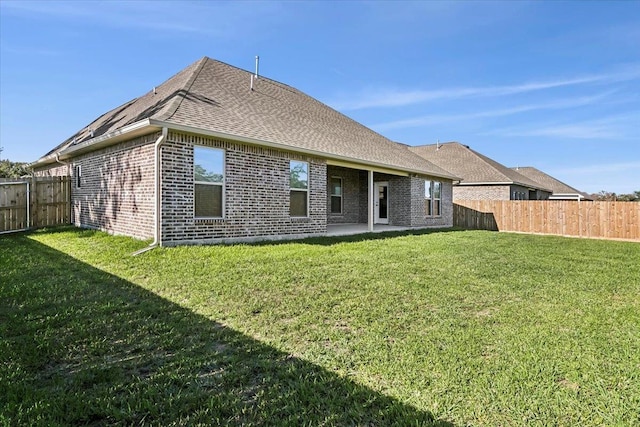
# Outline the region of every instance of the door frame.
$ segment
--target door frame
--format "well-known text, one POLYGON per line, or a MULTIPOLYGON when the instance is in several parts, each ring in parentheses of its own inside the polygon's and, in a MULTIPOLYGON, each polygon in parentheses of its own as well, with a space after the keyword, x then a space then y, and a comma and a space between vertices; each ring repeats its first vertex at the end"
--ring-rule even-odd
POLYGON ((382 181, 380 182, 374 182, 374 204, 373 208, 374 212, 374 224, 389 224, 389 185, 388 181, 382 181), (379 195, 381 186, 386 188, 386 218, 380 218, 380 212, 379 207, 380 199, 379 195))

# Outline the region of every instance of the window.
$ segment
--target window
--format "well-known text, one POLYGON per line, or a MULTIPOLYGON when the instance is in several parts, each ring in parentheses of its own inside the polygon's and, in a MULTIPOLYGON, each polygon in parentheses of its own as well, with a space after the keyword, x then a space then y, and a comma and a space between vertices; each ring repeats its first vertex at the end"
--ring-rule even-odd
POLYGON ((290 215, 293 217, 304 217, 308 216, 308 163, 306 162, 292 160, 290 163, 290 215))
POLYGON ((205 147, 194 147, 194 162, 195 218, 223 218, 224 154, 223 150, 205 147))
POLYGON ((75 184, 76 188, 81 188, 81 165, 76 165, 74 168, 75 184))
POLYGON ((425 200, 426 216, 441 216, 441 189, 442 183, 437 181, 425 181, 425 200))
POLYGON ((330 212, 333 214, 342 214, 342 191, 343 193, 342 184, 342 179, 337 177, 330 177, 330 203, 331 201, 330 212))

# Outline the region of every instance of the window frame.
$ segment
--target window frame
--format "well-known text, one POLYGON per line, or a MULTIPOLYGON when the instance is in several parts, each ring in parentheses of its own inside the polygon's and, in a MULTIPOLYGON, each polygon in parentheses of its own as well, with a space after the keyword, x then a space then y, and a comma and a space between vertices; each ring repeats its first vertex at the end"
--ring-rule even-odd
POLYGON ((342 177, 336 176, 330 176, 329 186, 330 192, 329 196, 330 204, 329 209, 330 207, 330 214, 335 215, 344 215, 344 190, 343 183, 344 181, 342 177), (333 212, 333 197, 339 197, 340 201, 340 212, 333 212), (333 194, 332 180, 339 180, 340 193, 339 195, 333 194))
POLYGON ((193 178, 194 188, 193 192, 194 196, 193 205, 193 211, 194 219, 198 220, 217 219, 225 219, 226 203, 226 185, 225 187, 226 179, 226 150, 221 148, 205 146, 203 145, 194 145, 193 158, 193 178), (200 181, 196 180, 196 149, 205 149, 219 152, 222 156, 222 182, 200 181), (196 185, 204 185, 217 186, 221 187, 221 216, 197 216, 196 203, 196 185))
POLYGON ((310 193, 309 189, 310 185, 309 173, 310 167, 310 163, 307 161, 290 159, 289 164, 289 172, 288 176, 289 192, 289 214, 291 218, 309 218, 309 211, 310 193), (291 174, 293 167, 294 163, 302 164, 306 164, 306 188, 297 188, 291 187, 291 174), (306 210, 304 215, 292 215, 291 210, 291 196, 293 191, 298 192, 306 192, 306 210))
POLYGON ((74 166, 74 174, 75 188, 81 188, 82 186, 81 178, 82 176, 82 170, 81 165, 77 164, 75 165, 74 166))
POLYGON ((428 205, 424 205, 428 207, 425 213, 427 217, 442 217, 442 181, 425 180, 425 201, 429 200, 428 201, 428 205), (438 186, 438 197, 435 197, 435 190, 438 186), (437 207, 437 213, 434 213, 436 205, 437 207))

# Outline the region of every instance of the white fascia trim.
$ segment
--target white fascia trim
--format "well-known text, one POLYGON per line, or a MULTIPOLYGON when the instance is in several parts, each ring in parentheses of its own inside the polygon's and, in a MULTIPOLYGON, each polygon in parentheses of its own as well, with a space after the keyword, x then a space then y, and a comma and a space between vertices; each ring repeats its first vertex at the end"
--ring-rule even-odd
POLYGON ((461 182, 457 185, 465 186, 494 185, 512 185, 515 183, 511 182, 461 182))
POLYGON ((570 199, 574 200, 579 199, 581 200, 586 198, 582 195, 577 193, 554 193, 549 196, 550 201, 551 200, 566 199, 570 199))
POLYGON ((61 156, 68 158, 72 153, 83 150, 92 146, 97 145, 103 142, 109 141, 110 144, 126 138, 129 134, 151 127, 149 119, 145 119, 138 122, 133 123, 111 132, 102 135, 71 146, 61 151, 61 156), (119 138, 115 141, 110 141, 117 138, 119 138))
POLYGON ((202 135, 254 145, 264 146, 281 150, 306 154, 321 158, 345 162, 355 166, 360 166, 361 169, 366 170, 374 168, 398 175, 405 176, 409 173, 425 176, 432 176, 454 180, 456 177, 446 175, 427 173, 421 170, 407 169, 398 168, 385 164, 374 162, 369 162, 361 160, 332 154, 320 151, 294 147, 284 144, 220 132, 208 130, 186 125, 181 125, 154 119, 149 119, 150 126, 166 127, 173 130, 202 135))
POLYGON ((159 130, 150 125, 149 119, 145 119, 131 124, 119 129, 82 142, 78 144, 72 145, 65 148, 60 151, 53 153, 34 162, 29 165, 31 168, 71 158, 73 154, 79 151, 84 151, 96 145, 109 145, 128 138, 133 134, 138 133, 142 134, 149 130, 159 130))

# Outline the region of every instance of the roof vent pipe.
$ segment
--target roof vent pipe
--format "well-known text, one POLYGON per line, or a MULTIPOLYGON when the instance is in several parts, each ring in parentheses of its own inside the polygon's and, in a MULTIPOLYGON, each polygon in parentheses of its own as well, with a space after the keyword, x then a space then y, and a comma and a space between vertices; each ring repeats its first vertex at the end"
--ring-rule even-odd
POLYGON ((437 145, 436 149, 439 150, 440 149, 439 138, 437 141, 437 145))
POLYGON ((154 95, 157 94, 156 87, 153 87, 153 93, 154 95))
POLYGON ((259 76, 259 57, 257 54, 255 57, 255 78, 257 79, 259 76))
POLYGON ((254 75, 251 75, 250 90, 253 91, 254 89, 254 75))

